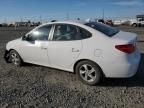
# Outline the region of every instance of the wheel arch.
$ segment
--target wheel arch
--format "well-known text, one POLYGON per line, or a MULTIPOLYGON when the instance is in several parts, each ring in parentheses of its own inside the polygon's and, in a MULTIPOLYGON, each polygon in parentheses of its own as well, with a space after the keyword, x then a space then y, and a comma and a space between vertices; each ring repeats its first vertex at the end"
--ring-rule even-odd
POLYGON ((77 64, 83 61, 88 61, 92 62, 97 65, 101 72, 104 77, 105 77, 105 75, 102 69, 99 64, 91 60, 87 59, 81 59, 79 60, 74 64, 73 69, 74 73, 77 73, 75 71, 77 64))
POLYGON ((15 49, 9 49, 8 51, 9 53, 13 50, 17 52, 15 49))
POLYGON ((138 24, 137 23, 133 23, 132 26, 135 26, 133 25, 137 26, 138 24))

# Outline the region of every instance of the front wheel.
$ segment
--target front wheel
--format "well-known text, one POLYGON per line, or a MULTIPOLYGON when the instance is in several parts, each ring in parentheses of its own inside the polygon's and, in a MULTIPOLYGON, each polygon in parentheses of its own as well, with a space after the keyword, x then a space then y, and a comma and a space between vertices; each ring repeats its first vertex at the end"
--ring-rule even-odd
POLYGON ((84 83, 90 85, 95 85, 99 83, 102 79, 102 73, 99 67, 94 63, 90 61, 81 61, 83 62, 78 63, 75 70, 80 80, 84 83))
POLYGON ((12 63, 16 66, 21 66, 22 64, 22 60, 18 53, 14 50, 11 50, 10 53, 10 59, 11 63, 12 63))

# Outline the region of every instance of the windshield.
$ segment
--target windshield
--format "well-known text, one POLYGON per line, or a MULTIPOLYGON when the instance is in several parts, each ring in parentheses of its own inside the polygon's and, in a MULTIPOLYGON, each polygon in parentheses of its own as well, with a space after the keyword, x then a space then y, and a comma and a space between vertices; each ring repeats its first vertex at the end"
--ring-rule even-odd
POLYGON ((99 31, 110 37, 111 37, 118 33, 120 31, 118 29, 108 26, 107 25, 95 22, 92 22, 84 24, 99 31))

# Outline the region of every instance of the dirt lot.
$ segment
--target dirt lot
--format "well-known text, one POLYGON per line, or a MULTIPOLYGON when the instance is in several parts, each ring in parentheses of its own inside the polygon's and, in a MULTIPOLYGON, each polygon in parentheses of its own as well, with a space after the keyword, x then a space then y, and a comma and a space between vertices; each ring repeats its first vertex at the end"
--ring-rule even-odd
POLYGON ((139 69, 137 73, 133 78, 127 79, 105 79, 101 85, 95 86, 88 86, 82 83, 77 79, 75 74, 70 73, 62 71, 34 65, 26 65, 20 68, 16 68, 11 64, 6 64, 3 58, 6 43, 11 40, 21 36, 31 29, 21 28, 15 30, 12 28, 0 28, 0 108, 72 108, 100 108, 129 108, 144 108, 144 28, 119 27, 124 30, 134 32, 139 34, 138 41, 138 45, 141 51, 142 58, 141 63, 139 69))

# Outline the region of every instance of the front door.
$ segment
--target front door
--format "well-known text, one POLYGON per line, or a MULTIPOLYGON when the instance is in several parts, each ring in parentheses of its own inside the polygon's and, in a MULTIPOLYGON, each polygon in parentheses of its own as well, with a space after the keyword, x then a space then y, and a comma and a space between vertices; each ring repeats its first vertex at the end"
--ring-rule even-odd
POLYGON ((27 40, 22 40, 22 43, 20 47, 20 54, 25 62, 26 62, 42 65, 47 65, 45 66, 49 65, 49 62, 47 53, 48 43, 48 39, 51 29, 52 26, 43 26, 35 30, 28 34, 27 38, 25 39, 27 40))

